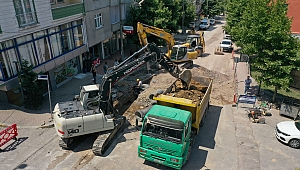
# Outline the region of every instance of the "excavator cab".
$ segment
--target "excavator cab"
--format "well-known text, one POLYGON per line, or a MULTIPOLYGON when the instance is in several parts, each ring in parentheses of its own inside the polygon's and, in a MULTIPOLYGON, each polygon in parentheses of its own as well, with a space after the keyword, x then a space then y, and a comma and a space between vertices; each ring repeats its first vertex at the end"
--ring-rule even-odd
POLYGON ((174 46, 173 46, 171 54, 170 59, 174 61, 179 60, 181 60, 185 58, 187 54, 187 48, 186 46, 176 45, 174 46))

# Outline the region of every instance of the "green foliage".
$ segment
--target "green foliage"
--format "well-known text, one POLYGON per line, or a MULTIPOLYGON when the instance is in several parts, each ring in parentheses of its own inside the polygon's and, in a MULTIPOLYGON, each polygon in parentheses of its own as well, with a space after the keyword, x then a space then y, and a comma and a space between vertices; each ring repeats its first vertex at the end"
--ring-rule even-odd
POLYGON ((286 0, 278 0, 274 1, 266 0, 250 0, 241 6, 242 0, 231 0, 232 6, 228 8, 228 15, 225 29, 233 35, 238 45, 242 47, 242 52, 251 55, 255 54, 251 61, 251 66, 260 73, 256 78, 258 81, 262 81, 265 85, 275 87, 273 100, 275 100, 277 89, 281 89, 288 90, 293 78, 290 75, 292 69, 296 69, 300 67, 299 63, 300 57, 298 57, 299 43, 292 35, 290 31, 291 21, 286 15, 287 9, 285 6, 286 0), (242 10, 236 8, 240 6, 242 10))
POLYGON ((25 108, 32 109, 36 109, 40 106, 42 105, 43 101, 42 88, 43 90, 42 85, 44 83, 40 83, 37 81, 37 76, 38 74, 32 71, 33 67, 32 65, 29 65, 29 62, 25 60, 23 60, 21 66, 22 64, 22 72, 19 76, 22 88, 23 89, 24 101, 25 108))
MULTIPOLYGON (((159 28, 163 29, 168 32, 172 33, 173 32, 177 32, 178 28, 182 25, 183 5, 184 3, 184 22, 186 26, 188 23, 194 21, 195 15, 195 8, 191 1, 183 0, 185 1, 179 0, 145 0, 140 6, 134 5, 130 7, 125 24, 125 25, 129 25, 134 27, 136 31, 137 23, 138 22, 159 28)), ((139 40, 136 33, 135 35, 127 35, 127 38, 132 40, 133 43, 139 44, 139 40)), ((161 45, 162 40, 157 38, 153 36, 149 36, 149 42, 153 42, 161 45)))
POLYGON ((227 0, 205 0, 203 4, 202 5, 202 14, 206 16, 212 17, 216 15, 218 15, 222 12, 224 12, 225 6, 225 5, 227 2, 227 0))

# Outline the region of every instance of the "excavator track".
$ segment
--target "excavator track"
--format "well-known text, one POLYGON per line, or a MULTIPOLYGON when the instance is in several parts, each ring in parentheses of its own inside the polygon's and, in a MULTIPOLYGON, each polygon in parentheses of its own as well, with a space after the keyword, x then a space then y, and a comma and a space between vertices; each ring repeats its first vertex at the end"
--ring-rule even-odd
POLYGON ((69 150, 70 150, 75 146, 81 142, 83 142, 81 141, 85 138, 74 137, 70 137, 72 138, 66 138, 62 139, 62 137, 59 141, 59 145, 62 149, 69 150))
POLYGON ((101 134, 99 132, 99 135, 95 141, 94 142, 92 149, 93 153, 98 156, 102 156, 106 151, 109 147, 112 142, 112 141, 118 132, 121 131, 124 126, 126 118, 127 117, 122 116, 122 117, 117 118, 113 121, 115 121, 115 126, 113 130, 109 131, 107 132, 109 133, 101 134))

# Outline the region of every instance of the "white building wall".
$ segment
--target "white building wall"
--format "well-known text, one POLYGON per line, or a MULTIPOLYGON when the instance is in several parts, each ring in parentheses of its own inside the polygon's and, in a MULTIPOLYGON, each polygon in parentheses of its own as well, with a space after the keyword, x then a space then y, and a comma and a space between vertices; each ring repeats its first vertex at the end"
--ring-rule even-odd
POLYGON ((4 41, 7 40, 28 34, 42 30, 43 30, 69 22, 79 19, 83 18, 83 14, 74 15, 69 17, 64 18, 53 21, 52 17, 51 6, 50 1, 40 0, 34 0, 38 23, 28 26, 23 27, 19 27, 18 22, 16 16, 14 5, 12 0, 11 1, 5 0, 0 0, 1 5, 0 16, 0 26, 1 24, 2 33, 0 36, 0 41, 4 41))

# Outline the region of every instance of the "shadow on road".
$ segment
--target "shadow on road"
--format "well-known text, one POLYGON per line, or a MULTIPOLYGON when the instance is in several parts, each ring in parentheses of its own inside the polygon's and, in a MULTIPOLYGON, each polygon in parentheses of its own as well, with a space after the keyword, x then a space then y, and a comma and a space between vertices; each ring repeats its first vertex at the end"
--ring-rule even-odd
POLYGON ((1 150, 1 152, 7 152, 17 149, 17 145, 18 146, 26 140, 29 138, 27 137, 20 137, 22 138, 17 138, 17 140, 14 140, 14 142, 8 145, 8 146, 1 150))
POLYGON ((207 115, 204 119, 204 123, 203 127, 201 127, 199 134, 198 134, 194 145, 192 151, 190 159, 187 165, 182 169, 200 169, 205 166, 206 160, 208 155, 208 151, 204 148, 214 149, 215 147, 215 137, 217 129, 219 122, 220 115, 222 107, 210 105, 209 110, 207 115))

